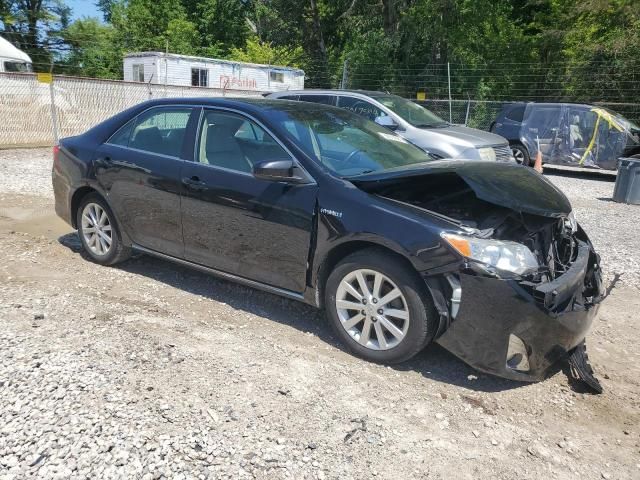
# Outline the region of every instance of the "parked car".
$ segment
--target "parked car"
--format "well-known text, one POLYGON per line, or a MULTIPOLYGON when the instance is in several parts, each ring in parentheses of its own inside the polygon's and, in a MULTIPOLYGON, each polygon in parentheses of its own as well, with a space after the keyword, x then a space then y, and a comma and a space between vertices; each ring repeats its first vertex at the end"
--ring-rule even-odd
POLYGON ((265 99, 178 98, 152 100, 126 110, 79 136, 64 138, 55 149, 52 175, 56 213, 77 230, 87 255, 98 264, 111 265, 125 260, 135 250, 324 309, 337 335, 352 352, 370 361, 394 363, 409 359, 434 340, 476 368, 502 377, 530 381, 541 380, 555 362, 582 345, 603 293, 598 257, 586 234, 576 222, 566 196, 540 174, 512 163, 440 160, 428 160, 424 153, 401 137, 360 116, 336 107, 265 99))
POLYGON ((353 90, 310 90, 293 91, 272 93, 267 97, 282 99, 303 101, 335 106, 357 113, 397 133, 410 142, 427 152, 435 159, 447 158, 509 162, 513 160, 508 143, 504 138, 481 130, 450 124, 427 109, 411 101, 398 96, 381 92, 353 90))
POLYGON ((640 157, 640 128, 620 115, 605 108, 591 105, 560 103, 514 103, 505 105, 491 126, 490 131, 507 138, 512 149, 513 155, 518 163, 530 166, 538 151, 538 142, 542 157, 543 163, 589 167, 616 170, 619 157, 640 157))

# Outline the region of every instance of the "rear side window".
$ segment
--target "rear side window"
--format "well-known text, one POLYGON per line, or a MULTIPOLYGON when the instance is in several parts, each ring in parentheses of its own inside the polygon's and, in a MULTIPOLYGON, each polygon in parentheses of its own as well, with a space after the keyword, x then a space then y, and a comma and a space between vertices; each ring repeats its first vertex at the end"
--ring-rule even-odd
POLYGON ((135 121, 135 119, 132 119, 113 134, 106 143, 125 147, 129 147, 129 142, 135 121))
POLYGON ((129 141, 129 147, 148 152, 176 157, 180 157, 187 126, 192 109, 180 107, 167 107, 165 108, 154 108, 138 116, 129 141))
POLYGON ((341 96, 340 95, 338 103, 339 107, 350 111, 373 121, 378 117, 387 115, 383 111, 371 103, 362 99, 353 97, 341 96))
POLYGON ((336 96, 332 95, 300 95, 299 100, 309 102, 321 104, 334 106, 336 103, 336 96))
POLYGON ((513 108, 508 111, 507 112, 505 116, 506 118, 517 122, 522 122, 523 120, 526 107, 525 105, 521 106, 518 106, 513 108))

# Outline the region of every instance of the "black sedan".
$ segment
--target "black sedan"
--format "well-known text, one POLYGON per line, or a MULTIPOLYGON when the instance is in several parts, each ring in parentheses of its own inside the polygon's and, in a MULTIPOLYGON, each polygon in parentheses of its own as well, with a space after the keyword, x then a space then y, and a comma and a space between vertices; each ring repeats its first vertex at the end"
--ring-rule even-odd
POLYGON ((390 131, 348 111, 321 105, 275 99, 157 99, 128 109, 78 136, 63 139, 54 151, 53 182, 57 214, 77 229, 88 256, 102 266, 126 260, 133 251, 149 254, 323 308, 337 335, 352 352, 371 361, 392 363, 406 361, 434 340, 478 369, 515 380, 542 380, 555 362, 582 345, 603 293, 598 259, 585 232, 577 225, 567 198, 540 174, 516 165, 442 160, 430 161, 423 152, 390 131))

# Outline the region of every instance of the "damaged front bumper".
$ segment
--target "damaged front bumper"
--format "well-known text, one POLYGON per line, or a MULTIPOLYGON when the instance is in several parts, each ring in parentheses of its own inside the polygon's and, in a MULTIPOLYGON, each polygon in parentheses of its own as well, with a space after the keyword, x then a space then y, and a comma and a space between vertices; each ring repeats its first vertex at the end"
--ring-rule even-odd
POLYGON ((604 292, 598 258, 587 238, 580 242, 577 258, 566 272, 550 282, 536 284, 518 279, 505 279, 485 274, 467 266, 455 274, 449 275, 449 290, 442 288, 442 278, 427 277, 426 281, 432 294, 441 318, 437 342, 451 352, 476 369, 505 378, 522 381, 538 381, 545 378, 554 364, 583 342, 595 316, 604 292))

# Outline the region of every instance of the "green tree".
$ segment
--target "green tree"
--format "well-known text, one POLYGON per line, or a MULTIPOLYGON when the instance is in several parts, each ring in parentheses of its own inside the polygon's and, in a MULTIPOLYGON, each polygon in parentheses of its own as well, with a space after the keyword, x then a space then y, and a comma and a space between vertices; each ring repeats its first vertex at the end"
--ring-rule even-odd
POLYGON ((6 38, 16 46, 31 56, 35 69, 39 71, 47 71, 55 53, 62 45, 58 34, 68 26, 71 9, 61 0, 0 0, 0 35, 6 38))
POLYGON ((295 67, 300 67, 303 54, 302 47, 293 47, 293 48, 273 46, 271 43, 262 42, 256 37, 247 39, 244 48, 232 48, 229 54, 229 58, 237 61, 275 65, 283 65, 295 67))

